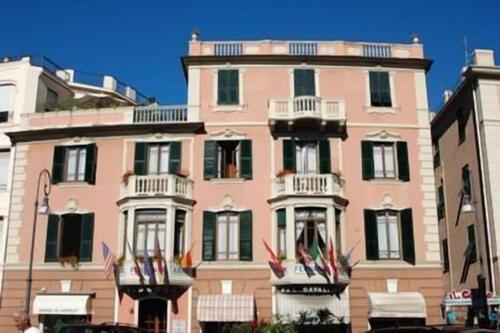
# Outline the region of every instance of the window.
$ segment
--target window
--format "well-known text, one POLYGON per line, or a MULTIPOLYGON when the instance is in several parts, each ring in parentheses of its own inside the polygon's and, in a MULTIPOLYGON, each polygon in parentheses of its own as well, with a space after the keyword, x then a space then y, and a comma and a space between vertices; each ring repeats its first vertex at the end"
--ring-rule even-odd
POLYGON ((231 141, 205 141, 204 170, 204 177, 206 181, 213 178, 235 178, 252 179, 252 151, 251 140, 231 141))
POLYGON ((379 179, 398 179, 402 181, 410 181, 410 174, 408 156, 408 148, 407 143, 403 141, 394 142, 384 142, 362 141, 362 175, 364 180, 379 179))
POLYGON ((466 137, 467 116, 463 110, 464 109, 458 109, 456 113, 458 128, 458 132, 459 144, 460 144, 465 141, 466 137))
POLYGON ((364 209, 365 225, 366 256, 368 260, 393 259, 402 259, 411 264, 415 265, 414 235, 413 230, 412 213, 411 209, 405 209, 400 211, 388 210, 372 210, 364 209))
POLYGON ((449 256, 448 247, 448 243, 447 239, 444 239, 442 242, 443 256, 443 272, 445 273, 449 271, 449 256))
POLYGON ((339 209, 335 208, 335 245, 337 249, 337 251, 341 251, 342 247, 342 240, 341 223, 341 219, 342 211, 339 209))
POLYGON ((283 140, 283 170, 304 174, 311 173, 319 173, 323 174, 330 173, 331 171, 330 143, 328 139, 316 141, 292 140, 283 140))
POLYGON ((468 225, 468 241, 467 254, 469 259, 469 263, 472 263, 477 261, 477 252, 475 236, 475 230, 474 225, 470 225, 469 227, 468 225))
POLYGON ((463 201, 462 204, 470 204, 471 202, 472 194, 470 178, 470 170, 468 165, 465 165, 462 169, 462 189, 461 189, 463 197, 463 201))
POLYGON ((49 88, 47 88, 47 90, 45 102, 45 110, 48 111, 55 109, 57 105, 58 99, 58 93, 53 90, 49 88))
POLYGON ((217 250, 216 252, 217 256, 217 260, 239 260, 239 215, 235 213, 227 213, 222 213, 217 215, 216 233, 217 235, 217 250))
POLYGON ((53 183, 66 182, 84 181, 90 184, 95 184, 95 179, 97 156, 97 148, 95 144, 88 144, 90 145, 72 146, 55 146, 54 153, 52 173, 53 183))
POLYGON ((437 140, 434 144, 434 149, 433 162, 434 168, 437 168, 439 165, 440 167, 440 156, 439 143, 437 140))
POLYGON ((9 168, 10 152, 8 151, 0 151, 0 189, 8 187, 7 186, 9 171, 8 173, 9 168))
POLYGON ((226 211, 217 213, 205 211, 203 215, 203 260, 207 261, 220 260, 239 260, 252 261, 252 211, 246 211, 238 212, 226 211))
POLYGON ((375 178, 395 178, 395 164, 394 143, 374 143, 373 146, 374 164, 375 178))
POLYGON ((13 111, 14 105, 14 100, 15 86, 11 85, 0 85, 0 122, 7 122, 9 117, 9 112, 13 111))
POLYGON ((387 211, 382 211, 377 213, 377 228, 379 251, 379 259, 398 259, 401 257, 400 246, 400 236, 398 216, 397 212, 387 211))
POLYGON ((369 74, 370 92, 371 106, 380 107, 391 107, 392 105, 390 84, 388 72, 370 72, 369 74))
POLYGON ((218 78, 218 86, 217 105, 239 105, 239 74, 238 70, 219 70, 217 74, 218 78))
MULTIPOLYGON (((311 250, 314 242, 316 242, 323 253, 326 253, 327 240, 326 217, 326 210, 317 208, 308 208, 304 209, 295 209, 295 230, 296 250, 303 248, 307 251, 311 250)), ((297 252, 297 257, 301 256, 297 252)))
POLYGON ((176 210, 175 218, 174 237, 174 257, 184 255, 185 251, 185 231, 186 233, 185 226, 186 212, 182 210, 176 210))
POLYGON ((315 87, 315 71, 311 69, 294 69, 294 97, 305 96, 316 96, 315 87))
POLYGON ((276 211, 277 219, 277 253, 278 257, 286 257, 286 210, 284 209, 280 209, 276 211))
POLYGON ((134 175, 148 175, 171 174, 175 174, 180 171, 181 161, 181 142, 169 142, 155 143, 137 142, 135 145, 134 170, 134 175))
POLYGON ((438 195, 437 214, 439 220, 445 216, 445 209, 444 190, 443 185, 441 179, 441 184, 438 189, 438 195))
POLYGON ((135 229, 135 255, 142 256, 147 252, 149 256, 154 256, 155 242, 157 237, 162 253, 165 249, 166 211, 161 209, 152 209, 150 210, 137 210, 135 217, 136 226, 135 229))
POLYGON ((94 216, 93 212, 88 214, 69 214, 57 215, 53 214, 49 215, 47 233, 45 259, 46 262, 53 262, 65 258, 76 257, 81 262, 88 262, 92 261, 92 248, 93 238, 94 216))

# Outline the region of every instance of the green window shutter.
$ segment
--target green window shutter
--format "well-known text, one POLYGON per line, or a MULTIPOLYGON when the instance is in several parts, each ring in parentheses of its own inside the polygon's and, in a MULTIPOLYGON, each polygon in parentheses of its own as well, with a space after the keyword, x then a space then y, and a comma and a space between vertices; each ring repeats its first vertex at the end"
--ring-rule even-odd
POLYGON ((242 140, 240 143, 240 177, 246 179, 252 179, 252 144, 251 140, 242 140))
POLYGON ((147 143, 141 142, 137 142, 135 145, 134 171, 135 176, 136 175, 145 175, 146 173, 147 168, 146 164, 147 156, 147 143))
POLYGON ((397 150, 398 172, 398 178, 403 181, 409 181, 410 179, 410 174, 408 156, 408 150, 407 143, 405 142, 397 142, 396 145, 397 150))
POLYGON ((66 147, 62 146, 55 146, 54 148, 54 152, 52 170, 52 183, 55 184, 64 181, 65 157, 66 159, 66 147))
POLYGON ((391 95, 390 87, 389 74, 388 72, 380 72, 380 91, 382 106, 386 107, 390 107, 392 106, 391 95))
POLYGON ((81 225, 80 242, 79 261, 84 262, 91 262, 92 260, 93 239, 94 223, 94 213, 87 214, 81 214, 81 225))
POLYGON ((373 142, 369 141, 363 141, 361 142, 362 148, 362 176, 363 180, 369 180, 374 178, 374 171, 373 148, 373 142))
POLYGON ((443 272, 445 273, 449 271, 449 258, 448 243, 447 239, 444 239, 442 242, 443 256, 443 272))
POLYGON ((240 260, 245 261, 252 261, 252 211, 244 211, 240 213, 240 260))
POLYGON ((57 252, 58 244, 58 239, 59 225, 60 215, 50 214, 48 217, 48 221, 46 241, 45 258, 45 262, 53 262, 57 261, 58 257, 58 250, 57 252))
POLYGON ((170 145, 169 167, 169 173, 171 174, 175 174, 179 172, 180 171, 181 163, 181 142, 171 142, 170 145))
POLYGON ((462 168, 462 190, 464 194, 471 195, 470 173, 468 166, 466 166, 462 168))
POLYGON ((330 149, 330 143, 328 139, 324 140, 320 140, 319 143, 319 157, 320 163, 319 167, 321 175, 322 174, 326 174, 331 173, 330 149))
POLYGON ((444 190, 442 184, 438 189, 438 205, 437 210, 438 208, 438 214, 437 214, 439 219, 445 216, 445 209, 444 194, 444 190))
POLYGON ((364 209, 364 214, 365 230, 365 234, 366 260, 379 260, 378 238, 377 223, 376 212, 373 210, 364 209))
POLYGON ((369 72, 369 79, 370 91, 371 105, 374 106, 382 106, 382 100, 380 92, 380 72, 369 72))
POLYGON ((315 87, 315 74, 314 70, 306 69, 294 69, 294 91, 295 97, 304 96, 316 96, 315 87))
POLYGON ((286 210, 284 209, 280 209, 276 211, 277 219, 277 226, 280 227, 286 227, 286 210))
POLYGON ((216 217, 215 213, 204 211, 203 214, 203 244, 202 251, 203 249, 202 257, 204 261, 211 261, 215 260, 215 237, 216 227, 215 225, 216 221, 216 217))
POLYGON ((468 227, 468 246, 470 253, 469 255, 470 263, 476 262, 477 258, 477 253, 475 235, 475 229, 473 224, 468 227))
POLYGON ((90 184, 95 184, 96 173, 97 163, 97 148, 96 144, 90 144, 86 146, 86 155, 85 176, 85 181, 90 184))
POLYGON ((218 150, 218 146, 217 141, 205 141, 204 154, 204 179, 207 180, 214 178, 217 178, 218 150))
POLYGON ((218 77, 218 105, 234 105, 239 104, 239 74, 238 70, 219 70, 217 75, 218 77))
POLYGON ((293 140, 283 140, 283 169, 286 170, 294 172, 296 171, 296 154, 295 141, 293 140))
POLYGON ((402 242, 403 256, 403 260, 415 266, 415 256, 414 241, 414 237, 412 217, 412 209, 406 209, 401 211, 401 228, 402 242))

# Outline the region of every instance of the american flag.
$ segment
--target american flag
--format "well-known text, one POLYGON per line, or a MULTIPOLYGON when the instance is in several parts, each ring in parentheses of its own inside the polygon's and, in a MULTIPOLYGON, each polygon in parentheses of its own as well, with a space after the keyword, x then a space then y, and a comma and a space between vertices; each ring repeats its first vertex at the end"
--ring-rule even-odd
POLYGON ((112 253, 107 245, 103 242, 102 243, 103 254, 104 260, 104 269, 106 277, 107 278, 109 278, 114 271, 114 265, 116 258, 116 256, 112 253))

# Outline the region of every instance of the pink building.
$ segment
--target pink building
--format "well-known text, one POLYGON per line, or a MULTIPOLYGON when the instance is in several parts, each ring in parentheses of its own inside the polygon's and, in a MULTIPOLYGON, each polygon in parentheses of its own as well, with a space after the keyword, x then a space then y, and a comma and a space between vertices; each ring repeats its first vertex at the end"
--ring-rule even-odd
POLYGON ((335 41, 323 42, 259 41, 237 42, 204 42, 194 33, 183 63, 188 82, 187 105, 178 107, 148 106, 36 113, 25 118, 21 130, 8 134, 23 158, 15 158, 13 179, 26 191, 11 196, 11 213, 8 240, 18 255, 7 260, 0 323, 7 328, 9 314, 23 303, 31 224, 36 178, 42 167, 52 171, 51 215, 39 219, 35 256, 33 311, 46 326, 69 319, 130 322, 157 332, 218 332, 227 323, 269 320, 273 317, 298 318, 301 312, 328 308, 339 331, 360 332, 389 323, 440 323, 439 306, 443 293, 425 74, 432 63, 423 57, 423 48, 416 37, 412 44, 381 44, 335 41), (155 281, 141 281, 135 272, 131 254, 153 256, 157 237, 168 267, 168 284, 157 269, 155 281), (339 276, 323 276, 317 266, 303 267, 301 258, 319 251, 327 257, 330 241, 335 249, 339 276), (118 291, 113 280, 104 277, 100 242, 106 242, 119 258, 118 291), (266 241, 287 269, 282 277, 270 271, 266 241), (192 247, 195 275, 179 268, 179 259, 192 247), (357 262, 351 273, 345 259, 349 252, 351 264, 357 262), (74 262, 76 257, 77 268, 59 262, 74 262))

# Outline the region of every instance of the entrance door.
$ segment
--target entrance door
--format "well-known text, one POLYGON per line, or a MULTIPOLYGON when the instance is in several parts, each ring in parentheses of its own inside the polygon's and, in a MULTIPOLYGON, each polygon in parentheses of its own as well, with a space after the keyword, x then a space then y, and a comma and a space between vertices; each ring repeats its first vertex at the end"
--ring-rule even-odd
POLYGON ((139 327, 145 329, 147 333, 165 333, 167 325, 167 301, 162 299, 151 298, 153 299, 147 299, 140 301, 139 306, 139 327))

